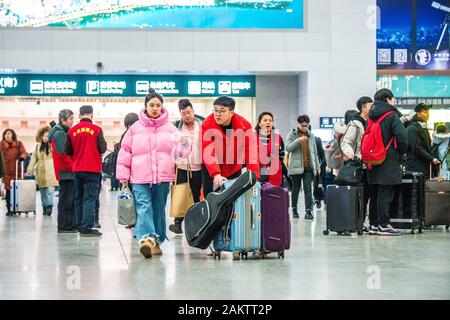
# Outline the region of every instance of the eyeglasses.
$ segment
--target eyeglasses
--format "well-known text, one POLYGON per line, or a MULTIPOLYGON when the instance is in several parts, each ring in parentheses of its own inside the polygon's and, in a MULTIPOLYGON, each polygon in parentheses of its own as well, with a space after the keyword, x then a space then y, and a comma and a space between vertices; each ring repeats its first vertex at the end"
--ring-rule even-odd
POLYGON ((213 110, 213 113, 217 115, 223 115, 228 112, 230 112, 230 110, 213 110))

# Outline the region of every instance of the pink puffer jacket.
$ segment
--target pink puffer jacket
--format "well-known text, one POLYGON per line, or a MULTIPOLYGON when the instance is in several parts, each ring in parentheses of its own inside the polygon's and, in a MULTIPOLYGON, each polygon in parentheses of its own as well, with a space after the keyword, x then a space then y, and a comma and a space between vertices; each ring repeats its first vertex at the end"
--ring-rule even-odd
POLYGON ((181 134, 174 125, 169 122, 168 112, 164 109, 159 118, 155 119, 150 119, 142 109, 140 116, 140 120, 131 126, 122 141, 121 148, 118 155, 116 176, 119 181, 127 180, 135 184, 157 184, 163 182, 173 182, 175 178, 175 156, 186 158, 189 154, 191 150, 191 145, 189 141, 183 146, 179 142, 181 134))

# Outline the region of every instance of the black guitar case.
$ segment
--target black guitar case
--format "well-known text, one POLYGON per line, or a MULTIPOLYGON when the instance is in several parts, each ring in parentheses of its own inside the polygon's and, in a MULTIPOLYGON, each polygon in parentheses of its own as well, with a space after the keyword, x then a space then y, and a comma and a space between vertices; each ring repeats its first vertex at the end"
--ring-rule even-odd
POLYGON ((231 216, 234 202, 237 198, 253 187, 257 183, 256 174, 250 171, 246 171, 238 178, 227 189, 217 192, 213 192, 207 195, 203 201, 197 203, 188 210, 185 217, 185 235, 190 246, 205 250, 210 244, 216 235, 225 225, 231 216))

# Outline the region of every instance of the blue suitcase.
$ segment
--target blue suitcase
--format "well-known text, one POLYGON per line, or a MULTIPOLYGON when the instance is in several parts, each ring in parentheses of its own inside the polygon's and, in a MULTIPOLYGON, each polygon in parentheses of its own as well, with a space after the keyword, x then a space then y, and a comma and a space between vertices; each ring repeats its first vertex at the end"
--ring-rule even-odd
MULTIPOLYGON (((261 185, 258 181, 253 187, 235 201, 233 205, 233 211, 230 219, 225 226, 216 236, 214 240, 214 260, 216 257, 220 259, 222 251, 233 252, 233 260, 240 260, 240 258, 248 258, 248 252, 256 252, 259 254, 261 247, 261 185)), ((226 189, 232 183, 228 181, 224 185, 226 189)))

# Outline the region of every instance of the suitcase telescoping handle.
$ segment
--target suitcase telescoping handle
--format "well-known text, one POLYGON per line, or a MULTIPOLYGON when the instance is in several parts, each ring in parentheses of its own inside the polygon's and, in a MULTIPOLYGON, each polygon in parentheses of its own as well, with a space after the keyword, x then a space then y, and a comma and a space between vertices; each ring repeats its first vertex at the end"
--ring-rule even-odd
MULTIPOLYGON (((19 166, 19 160, 16 160, 16 180, 19 180, 18 172, 19 168, 18 170, 19 166)), ((23 163, 21 166, 21 175, 20 180, 23 180, 24 178, 24 172, 23 163)))

